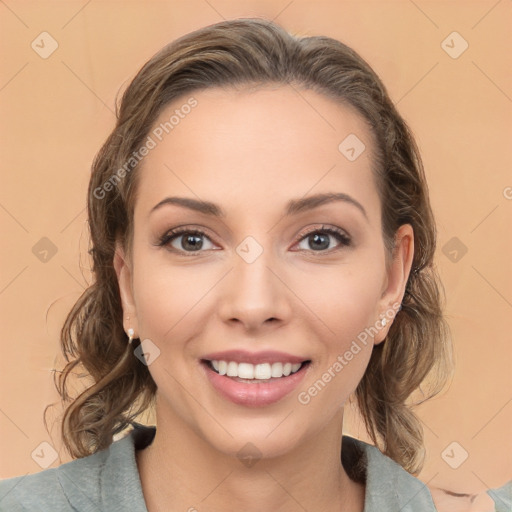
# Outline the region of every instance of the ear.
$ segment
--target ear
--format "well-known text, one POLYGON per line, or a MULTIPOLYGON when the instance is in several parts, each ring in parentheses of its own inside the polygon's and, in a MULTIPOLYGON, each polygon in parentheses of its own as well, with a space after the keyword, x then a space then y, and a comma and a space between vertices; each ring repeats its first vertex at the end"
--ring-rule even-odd
POLYGON ((414 233, 411 224, 403 224, 397 231, 395 235, 395 246, 392 259, 388 269, 381 298, 378 305, 378 316, 376 324, 379 330, 374 338, 374 344, 379 344, 386 338, 392 323, 402 301, 411 269, 414 253, 414 233), (382 326, 381 319, 385 319, 386 325, 382 326))
POLYGON ((117 276, 123 311, 123 325, 126 333, 131 327, 134 331, 134 338, 137 338, 139 331, 135 304, 133 296, 133 289, 132 270, 131 263, 127 257, 124 250, 119 242, 116 242, 116 247, 114 255, 113 263, 117 276))

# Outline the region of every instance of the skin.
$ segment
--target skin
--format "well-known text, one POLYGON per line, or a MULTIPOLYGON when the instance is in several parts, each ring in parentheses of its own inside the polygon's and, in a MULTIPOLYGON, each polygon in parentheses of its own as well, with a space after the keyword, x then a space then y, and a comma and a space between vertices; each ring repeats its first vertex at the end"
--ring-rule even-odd
POLYGON ((457 493, 444 489, 431 487, 430 489, 436 508, 440 512, 495 512, 495 505, 493 500, 485 491, 477 494, 457 493))
MULTIPOLYGON (((152 340, 161 353, 148 368, 158 387, 156 413, 158 429, 153 444, 136 454, 148 511, 229 510, 294 512, 301 509, 321 511, 363 511, 365 487, 350 480, 340 462, 343 406, 363 376, 374 345, 383 341, 393 319, 380 332, 306 405, 299 403, 297 396, 318 380, 366 327, 375 325, 403 296, 414 252, 412 227, 406 224, 398 230, 395 255, 386 267, 378 191, 371 169, 373 137, 363 118, 351 109, 309 90, 266 86, 250 90, 212 89, 193 93, 199 104, 144 158, 135 204, 132 254, 125 253, 119 243, 114 260, 123 304, 125 329, 134 328, 136 338, 152 340), (309 370, 299 387, 277 403, 257 408, 237 405, 220 396, 204 376, 198 360, 208 352, 241 348, 251 351, 278 350, 312 359, 309 370), (287 217, 283 213, 288 201, 323 192, 344 192, 363 205, 366 215, 349 202, 336 201, 287 217), (227 213, 221 220, 175 205, 166 205, 150 213, 151 209, 168 195, 213 201, 227 213), (155 245, 170 229, 183 225, 206 232, 201 250, 194 252, 182 235, 164 247, 155 245), (322 226, 338 227, 351 237, 352 243, 346 247, 331 234, 318 249, 305 233, 321 230, 322 226), (337 146, 351 132, 364 142, 366 149, 353 163, 340 153, 337 146), (253 263, 247 263, 235 250, 248 235, 254 238, 264 251, 253 263), (249 441, 261 452, 261 458, 250 468, 241 463, 236 453, 249 441)), ((155 124, 163 123, 189 96, 169 104, 155 124)))

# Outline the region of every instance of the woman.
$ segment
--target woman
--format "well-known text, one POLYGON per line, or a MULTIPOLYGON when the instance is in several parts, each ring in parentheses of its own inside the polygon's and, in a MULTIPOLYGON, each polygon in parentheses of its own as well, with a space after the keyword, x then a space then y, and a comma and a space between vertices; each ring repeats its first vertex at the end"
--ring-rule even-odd
POLYGON ((429 490, 415 477, 423 462, 422 425, 411 410, 411 396, 422 383, 421 400, 441 390, 449 371, 448 331, 442 313, 439 281, 433 262, 436 232, 421 160, 409 129, 393 105, 382 82, 364 60, 343 43, 326 37, 294 37, 272 22, 257 18, 225 21, 188 34, 161 50, 143 67, 123 94, 116 126, 96 158, 90 182, 88 207, 95 280, 72 309, 62 330, 62 346, 68 361, 57 388, 69 403, 61 425, 64 444, 76 460, 56 468, 1 482, 0 506, 8 510, 169 510, 435 511, 429 490), (375 447, 342 434, 344 405, 354 396, 375 447), (69 396, 67 379, 78 364, 84 367, 95 383, 74 399, 69 396), (154 406, 158 428, 134 422, 140 413, 154 406), (131 426, 135 427, 123 439, 112 439, 131 426))

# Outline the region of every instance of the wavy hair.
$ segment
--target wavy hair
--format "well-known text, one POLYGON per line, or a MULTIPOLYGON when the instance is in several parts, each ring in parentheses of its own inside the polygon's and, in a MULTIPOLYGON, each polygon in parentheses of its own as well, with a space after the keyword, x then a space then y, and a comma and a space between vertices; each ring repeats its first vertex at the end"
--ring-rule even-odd
POLYGON ((403 224, 411 224, 414 231, 414 255, 401 310, 392 324, 385 341, 374 348, 366 371, 355 392, 355 397, 370 438, 387 455, 414 475, 421 469, 424 449, 421 423, 413 411, 411 398, 416 390, 422 389, 422 401, 441 391, 450 371, 451 352, 448 327, 442 312, 442 287, 433 261, 436 245, 436 228, 429 201, 427 185, 419 152, 410 130, 396 109, 379 77, 355 51, 338 40, 323 36, 301 37, 292 35, 273 22, 257 18, 240 18, 217 23, 192 32, 168 44, 146 63, 127 87, 116 107, 117 124, 94 159, 88 191, 88 216, 94 279, 69 312, 61 331, 61 344, 66 363, 55 384, 65 406, 61 427, 65 447, 74 458, 84 457, 107 447, 113 442, 114 436, 130 426, 131 422, 154 404, 156 386, 147 367, 135 357, 123 328, 123 315, 117 278, 113 264, 116 240, 120 241, 126 250, 131 251, 134 203, 137 186, 137 159, 131 158, 141 148, 159 114, 170 102, 203 89, 275 84, 309 89, 354 108, 368 122, 375 140, 373 171, 380 195, 382 214, 382 234, 388 257, 392 256, 396 230, 403 224), (68 393, 70 377, 75 367, 84 368, 93 383, 73 398, 68 393), (106 186, 117 175, 115 186, 106 186), (428 392, 419 386, 428 382, 428 392))

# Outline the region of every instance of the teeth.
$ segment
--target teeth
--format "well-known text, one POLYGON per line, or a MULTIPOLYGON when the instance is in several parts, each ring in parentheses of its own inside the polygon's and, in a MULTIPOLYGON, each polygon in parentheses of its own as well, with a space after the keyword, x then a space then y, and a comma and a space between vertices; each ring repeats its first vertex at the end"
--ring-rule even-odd
POLYGON ((229 377, 237 377, 245 379, 253 379, 264 380, 272 378, 279 378, 283 376, 287 376, 298 371, 303 363, 298 363, 294 364, 277 362, 272 364, 268 363, 257 364, 229 362, 222 360, 212 360, 211 363, 214 369, 221 375, 226 375, 229 377))

